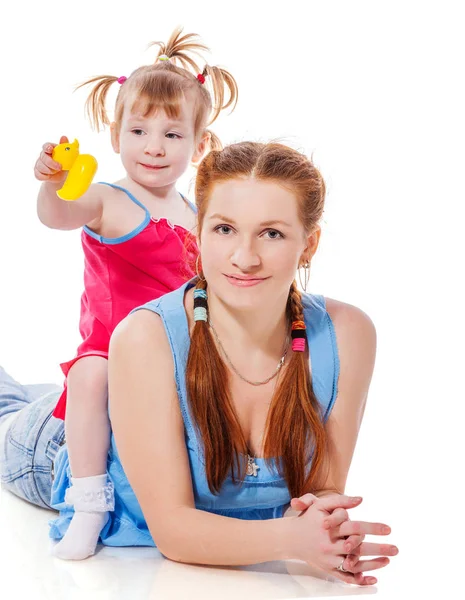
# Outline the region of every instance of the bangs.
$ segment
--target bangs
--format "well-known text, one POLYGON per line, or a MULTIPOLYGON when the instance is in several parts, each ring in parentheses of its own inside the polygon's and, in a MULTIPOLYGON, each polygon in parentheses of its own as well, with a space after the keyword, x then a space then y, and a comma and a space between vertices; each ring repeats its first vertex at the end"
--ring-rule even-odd
POLYGON ((157 65, 148 67, 142 67, 132 74, 120 89, 115 108, 115 122, 120 126, 125 106, 133 114, 139 114, 145 118, 153 117, 162 109, 169 119, 176 120, 182 118, 182 107, 190 95, 194 93, 194 131, 196 135, 205 127, 208 115, 211 110, 211 105, 209 95, 198 83, 194 76, 173 66, 161 68, 157 65))
POLYGON ((140 114, 145 118, 155 116, 159 110, 163 110, 170 119, 178 119, 181 114, 181 103, 185 95, 181 94, 176 97, 168 99, 166 98, 157 98, 156 100, 148 94, 141 94, 136 96, 130 105, 130 112, 140 114))
POLYGON ((150 71, 143 73, 133 81, 132 89, 128 90, 129 94, 128 103, 132 112, 136 112, 145 117, 150 117, 155 115, 160 109, 164 111, 170 119, 176 119, 180 117, 181 113, 181 103, 185 100, 187 91, 192 88, 192 84, 188 79, 170 71, 163 71, 161 69, 156 71, 156 76, 150 71))

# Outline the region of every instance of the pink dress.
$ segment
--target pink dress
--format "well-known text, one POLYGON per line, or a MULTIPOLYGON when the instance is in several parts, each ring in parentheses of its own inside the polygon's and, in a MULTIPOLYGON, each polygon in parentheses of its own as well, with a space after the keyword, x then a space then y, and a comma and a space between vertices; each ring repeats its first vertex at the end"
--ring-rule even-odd
MULTIPOLYGON (((198 254, 195 236, 181 226, 173 225, 164 218, 154 220, 145 206, 136 199, 128 190, 113 184, 105 184, 125 192, 131 200, 145 211, 144 221, 130 233, 120 238, 103 238, 84 226, 81 236, 85 259, 84 290, 81 300, 80 332, 83 340, 73 360, 60 364, 65 377, 74 363, 84 356, 101 356, 107 359, 110 337, 117 324, 136 307, 176 289, 194 276, 193 266, 198 254)), ((64 420, 66 409, 66 386, 52 415, 64 420)), ((195 207, 191 205, 192 209, 196 213, 195 207)))

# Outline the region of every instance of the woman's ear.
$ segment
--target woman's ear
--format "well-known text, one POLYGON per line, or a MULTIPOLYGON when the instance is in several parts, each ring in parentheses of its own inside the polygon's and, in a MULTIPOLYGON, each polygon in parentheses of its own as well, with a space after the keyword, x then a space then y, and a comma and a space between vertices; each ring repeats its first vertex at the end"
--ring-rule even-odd
POLYGON ((319 243, 321 234, 321 228, 318 224, 313 231, 307 238, 307 246, 302 256, 303 260, 302 262, 310 262, 312 259, 318 248, 319 243))
POLYGON ((112 122, 110 126, 111 140, 111 142, 114 152, 119 154, 120 152, 120 146, 119 133, 118 128, 116 122, 112 122))

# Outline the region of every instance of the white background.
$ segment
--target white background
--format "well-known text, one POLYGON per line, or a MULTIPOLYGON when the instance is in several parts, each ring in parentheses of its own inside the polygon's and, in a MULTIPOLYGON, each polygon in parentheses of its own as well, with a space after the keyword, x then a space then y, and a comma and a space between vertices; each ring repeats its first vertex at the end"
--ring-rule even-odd
MULTIPOLYGON (((57 141, 62 133, 80 139, 81 151, 93 154, 99 161, 97 180, 113 181, 123 175, 118 156, 112 153, 108 133, 92 133, 83 111, 85 91, 72 92, 74 85, 95 74, 125 75, 154 59, 156 49, 145 50, 151 40, 166 40, 176 24, 199 34, 213 50, 208 62, 229 68, 239 83, 239 102, 235 112, 221 117, 213 128, 223 141, 280 139, 311 154, 327 181, 328 193, 321 246, 312 266, 311 291, 358 305, 370 315, 378 330, 378 358, 366 413, 348 483, 348 491, 366 498, 358 516, 384 521, 393 526, 392 540, 402 551, 382 576, 394 582, 448 580, 457 573, 452 566, 463 562, 463 496, 458 496, 464 473, 458 461, 462 435, 463 373, 463 250, 464 154, 463 29, 458 2, 305 1, 163 2, 81 0, 75 4, 55 2, 11 5, 0 17, 1 94, 0 309, 0 363, 22 382, 63 381, 58 363, 73 356, 79 340, 78 316, 82 279, 82 260, 79 233, 47 230, 37 219, 35 205, 39 184, 33 177, 33 165, 44 141, 57 141)), ((188 193, 193 170, 180 183, 179 190, 188 193)))

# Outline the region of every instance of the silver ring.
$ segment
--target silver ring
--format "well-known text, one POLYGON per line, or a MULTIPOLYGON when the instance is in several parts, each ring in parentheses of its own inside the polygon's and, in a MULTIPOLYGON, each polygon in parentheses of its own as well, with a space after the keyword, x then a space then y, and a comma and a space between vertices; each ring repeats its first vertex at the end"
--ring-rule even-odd
POLYGON ((342 561, 338 567, 336 567, 336 571, 337 570, 341 572, 348 572, 345 568, 344 570, 343 564, 346 558, 347 558, 347 554, 342 560, 342 561))

